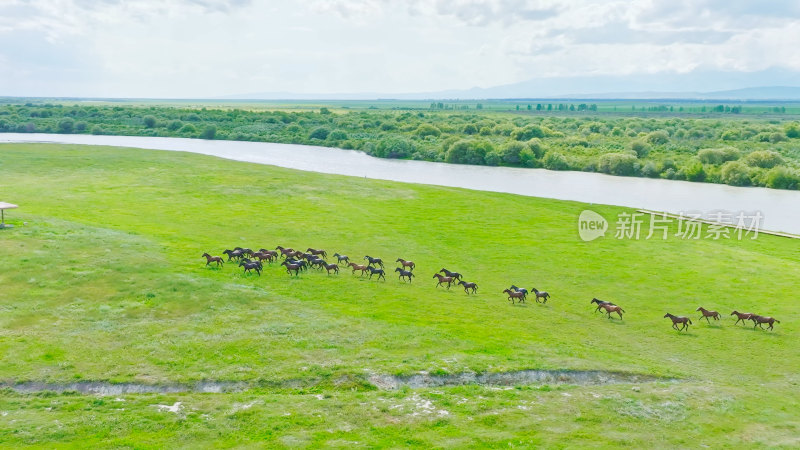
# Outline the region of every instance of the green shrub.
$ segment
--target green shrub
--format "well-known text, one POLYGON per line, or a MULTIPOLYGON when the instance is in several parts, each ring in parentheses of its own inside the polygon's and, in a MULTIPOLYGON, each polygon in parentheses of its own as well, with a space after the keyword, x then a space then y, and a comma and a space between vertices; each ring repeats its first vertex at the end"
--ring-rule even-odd
POLYGON ((551 170, 568 170, 570 166, 565 156, 560 153, 553 151, 548 151, 544 156, 542 160, 542 164, 544 168, 551 170))
POLYGON ((68 134, 73 132, 74 128, 74 119, 68 117, 63 119, 58 122, 58 129, 60 133, 68 134))
POLYGON ((373 155, 384 158, 394 158, 399 159, 408 157, 415 151, 415 147, 407 138, 393 136, 381 140, 376 147, 373 155))
POLYGON ((180 132, 183 133, 187 134, 194 133, 197 131, 195 126, 189 123, 187 123, 181 128, 180 132))
POLYGON ((331 131, 329 135, 328 136, 328 140, 335 141, 340 141, 345 140, 349 137, 345 131, 338 129, 331 131))
POLYGON ((785 130, 786 136, 789 138, 795 139, 796 138, 800 138, 800 125, 796 122, 788 124, 787 123, 785 130))
POLYGON ((765 185, 770 188, 781 189, 789 189, 796 190, 800 188, 800 176, 797 172, 785 167, 774 167, 767 172, 765 179, 765 185))
POLYGON ((661 145, 666 144, 669 140, 669 135, 665 131, 661 130, 657 130, 650 133, 647 137, 647 141, 654 145, 661 145))
POLYGON ((679 171, 681 177, 689 181, 702 181, 705 179, 706 175, 703 165, 700 161, 696 160, 691 161, 679 171))
POLYGON ((545 153, 545 149, 543 145, 541 140, 537 138, 532 138, 527 144, 528 148, 532 151, 536 158, 541 158, 545 153))
POLYGON ((650 146, 646 143, 640 140, 632 140, 629 145, 629 149, 635 153, 636 153, 637 157, 642 158, 646 157, 650 151, 650 146))
POLYGON ((208 140, 214 139, 214 138, 216 134, 217 130, 216 126, 212 125, 207 125, 203 130, 202 134, 201 132, 201 137, 204 139, 210 139, 208 140))
POLYGON ((752 167, 768 168, 772 168, 783 163, 784 161, 780 154, 776 152, 768 150, 758 150, 760 151, 755 151, 747 155, 743 160, 746 164, 752 167))
POLYGON ((151 115, 148 115, 143 117, 143 124, 144 124, 146 128, 154 128, 156 125, 157 121, 155 117, 151 115))
POLYGON ((503 164, 510 165, 519 165, 521 162, 520 156, 520 152, 525 149, 525 145, 519 142, 512 142, 507 143, 500 148, 500 152, 502 159, 503 164))
POLYGON ((309 134, 309 138, 313 139, 326 140, 330 131, 328 128, 324 127, 317 127, 309 134))
POLYGON ((732 147, 723 147, 719 148, 713 148, 703 149, 698 152, 697 156, 700 161, 705 164, 719 165, 725 162, 735 160, 739 158, 739 154, 738 150, 732 147))
POLYGON ((99 126, 101 125, 94 125, 91 130, 91 134, 96 135, 102 135, 103 133, 103 129, 99 126))
POLYGON ((635 175, 639 168, 637 156, 627 153, 607 153, 600 156, 598 162, 598 170, 604 173, 616 175, 627 176, 635 175))
POLYGON ((641 169, 641 175, 645 177, 654 178, 658 177, 660 173, 655 163, 649 160, 641 169))
POLYGON ((416 128, 416 134, 421 137, 434 136, 440 136, 442 131, 438 128, 430 124, 425 123, 416 128))
POLYGON ((174 120, 170 122, 169 123, 167 127, 169 131, 176 131, 180 129, 183 125, 182 121, 178 120, 174 120))
POLYGON ((493 151, 493 147, 487 142, 481 141, 459 140, 450 147, 445 157, 445 161, 450 163, 484 165, 485 163, 485 155, 493 151))
POLYGON ((749 168, 744 164, 738 161, 729 161, 722 165, 720 172, 720 179, 723 183, 734 186, 747 186, 751 184, 749 168))
POLYGON ((545 131, 541 126, 531 124, 524 127, 515 129, 511 134, 512 138, 518 141, 527 141, 533 138, 541 138, 547 136, 545 131))

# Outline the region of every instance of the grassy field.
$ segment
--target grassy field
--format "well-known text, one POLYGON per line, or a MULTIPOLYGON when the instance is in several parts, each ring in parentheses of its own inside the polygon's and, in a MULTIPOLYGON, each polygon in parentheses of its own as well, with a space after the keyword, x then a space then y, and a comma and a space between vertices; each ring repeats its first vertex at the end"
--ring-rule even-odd
MULTIPOLYGON (((636 448, 722 446, 800 446, 798 314, 794 295, 800 268, 799 241, 762 235, 756 240, 579 240, 576 223, 584 204, 491 193, 315 174, 180 153, 78 146, 9 144, 0 146, 0 199, 21 205, 6 216, 17 228, 0 232, 0 381, 190 383, 201 380, 242 381, 253 387, 243 392, 219 394, 148 394, 108 396, 0 391, 0 446, 83 447, 90 444, 123 447, 292 446, 466 446, 519 447, 632 446, 636 448), (368 254, 393 262, 398 256, 416 261, 418 276, 410 286, 389 273, 387 282, 364 279, 344 271, 336 277, 313 271, 292 279, 276 263, 259 276, 245 276, 235 267, 207 268, 200 254, 235 247, 271 247, 322 248, 358 259, 368 254), (384 391, 368 383, 369 374, 498 372, 522 369, 596 369, 679 378, 680 382, 606 385, 458 386, 384 391), (550 291, 552 298, 546 305, 510 306, 501 291, 511 283, 550 291), (434 287, 433 273, 444 266, 479 284, 478 295, 434 287), (735 325, 728 314, 735 308, 781 319, 773 333, 735 325), (625 321, 605 319, 588 305, 592 296, 616 302, 626 309, 625 321), (673 331, 664 313, 693 316, 694 324, 686 334, 673 331), (720 310, 725 320, 711 325, 697 321, 697 306, 720 310)), ((625 209, 594 204, 592 209, 610 218, 625 209)))

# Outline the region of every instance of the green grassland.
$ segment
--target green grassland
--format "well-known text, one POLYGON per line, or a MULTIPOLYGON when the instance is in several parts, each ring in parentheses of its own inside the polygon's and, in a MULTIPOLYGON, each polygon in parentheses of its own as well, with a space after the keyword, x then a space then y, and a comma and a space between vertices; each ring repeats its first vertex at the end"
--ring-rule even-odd
MULTIPOLYGON (((800 266, 800 247, 797 240, 761 235, 755 240, 617 240, 611 236, 586 244, 577 235, 577 217, 588 205, 519 196, 316 174, 182 153, 83 146, 8 144, 0 146, 0 199, 22 206, 6 215, 17 227, 0 233, 0 381, 186 383, 203 380, 240 381, 253 387, 240 393, 133 394, 116 397, 0 391, 0 446, 82 447, 90 444, 126 447, 285 446, 539 446, 558 447, 627 445, 637 447, 761 446, 792 447, 800 445, 798 317, 795 294, 800 266), (417 277, 410 286, 389 273, 385 283, 344 272, 337 276, 312 271, 293 278, 274 263, 262 276, 246 276, 231 263, 220 269, 206 267, 202 254, 236 246, 273 248, 277 245, 322 248, 358 259, 368 254, 392 261, 399 257, 415 260, 417 277), (459 386, 381 391, 368 382, 369 374, 497 372, 523 369, 596 369, 677 378, 679 382, 607 385, 459 386), (550 291, 552 298, 547 304, 510 305, 501 291, 511 283, 550 291), (434 287, 433 273, 444 266, 479 284, 478 295, 434 287), (733 324, 732 309, 751 311, 782 320, 771 333, 733 324), (616 302, 626 309, 625 320, 607 320, 588 305, 592 296, 616 302), (662 316, 667 312, 694 317, 690 332, 676 333, 662 316), (712 326, 696 320, 698 305, 721 311, 725 320, 712 326), (174 413, 158 407, 180 402, 174 413)), ((590 208, 610 218, 627 209, 594 205, 590 208)))

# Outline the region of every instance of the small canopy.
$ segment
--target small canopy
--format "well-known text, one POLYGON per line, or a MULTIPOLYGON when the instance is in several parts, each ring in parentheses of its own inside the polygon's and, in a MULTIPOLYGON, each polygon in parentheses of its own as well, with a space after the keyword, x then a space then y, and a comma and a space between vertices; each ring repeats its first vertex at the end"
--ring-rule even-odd
POLYGON ((4 210, 9 209, 13 209, 18 208, 18 205, 13 204, 4 202, 0 202, 0 228, 11 228, 14 226, 10 225, 6 225, 4 222, 4 210))

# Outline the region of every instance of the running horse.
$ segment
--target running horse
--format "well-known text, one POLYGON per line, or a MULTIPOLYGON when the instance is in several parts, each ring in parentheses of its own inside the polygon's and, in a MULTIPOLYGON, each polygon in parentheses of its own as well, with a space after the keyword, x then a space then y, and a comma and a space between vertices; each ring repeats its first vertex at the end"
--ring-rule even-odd
POLYGON ((352 267, 352 272, 353 274, 358 270, 362 271, 361 272, 361 276, 363 276, 368 270, 368 266, 366 265, 360 265, 352 262, 347 265, 351 267, 352 267))
POLYGON ((322 255, 323 259, 327 257, 327 254, 325 250, 319 249, 308 248, 306 251, 316 256, 318 255, 322 255))
POLYGON ((546 303, 549 298, 550 298, 550 294, 548 292, 544 291, 538 291, 535 287, 531 289, 534 293, 536 302, 539 303, 539 299, 542 298, 544 299, 542 303, 546 303))
POLYGON ((299 262, 295 263, 291 263, 287 261, 285 261, 281 263, 282 266, 286 266, 287 270, 287 272, 291 275, 292 271, 296 272, 295 273, 295 276, 298 276, 302 266, 299 262))
POLYGON ((612 306, 616 306, 614 303, 597 299, 598 298, 594 298, 589 302, 591 303, 595 303, 598 305, 595 311, 596 312, 600 312, 601 309, 603 304, 607 304, 612 306))
POLYGON ((344 261, 347 265, 350 261, 349 260, 349 257, 345 255, 341 255, 338 253, 334 253, 333 257, 334 256, 337 257, 337 263, 340 264, 344 261))
POLYGON ((687 329, 692 322, 690 318, 684 316, 680 317, 666 312, 664 318, 670 318, 672 321, 672 327, 677 330, 680 331, 687 329), (682 324, 682 327, 680 329, 676 326, 679 324, 682 324))
POLYGON ((746 320, 750 320, 751 318, 754 314, 752 313, 741 313, 735 310, 729 315, 735 315, 737 316, 737 320, 735 323, 735 325, 739 323, 740 320, 745 326, 746 324, 746 320))
POLYGON ((230 261, 233 259, 237 260, 241 258, 243 254, 240 250, 234 250, 226 249, 226 250, 222 252, 224 254, 228 256, 228 261, 230 261))
POLYGON ((438 279, 438 282, 436 286, 437 287, 443 284, 443 283, 447 283, 447 289, 449 290, 455 278, 447 276, 444 276, 438 273, 437 273, 432 277, 438 279))
POLYGON ((703 314, 702 315, 700 319, 705 318, 710 325, 710 322, 709 317, 711 317, 715 319, 715 321, 720 320, 720 316, 719 312, 715 311, 709 311, 702 307, 698 307, 695 311, 699 311, 703 314))
POLYGON ((401 258, 399 258, 395 261, 401 263, 401 266, 404 270, 407 266, 411 271, 412 269, 412 272, 415 267, 415 263, 412 261, 405 260, 401 258))
POLYGON ((608 303, 604 303, 599 306, 600 307, 606 311, 608 320, 609 319, 611 319, 611 313, 616 312, 621 320, 623 319, 622 314, 622 313, 626 312, 619 306, 608 303))
POLYGON ((461 274, 457 272, 452 272, 444 268, 443 268, 437 273, 444 273, 447 277, 451 277, 455 280, 462 280, 462 274, 461 274))
POLYGON ((411 282, 411 278, 415 275, 410 271, 408 271, 403 269, 399 267, 395 268, 395 272, 400 272, 399 277, 401 281, 404 277, 407 278, 409 283, 411 282))
POLYGON ((524 292, 518 291, 513 291, 509 289, 506 289, 502 292, 507 293, 509 302, 511 300, 513 305, 515 303, 515 299, 518 299, 520 303, 524 303, 525 301, 526 294, 524 292))
POLYGON ((369 260, 368 264, 369 266, 376 265, 380 266, 383 269, 384 265, 381 258, 374 258, 367 255, 362 259, 369 260))
POLYGON ((337 275, 339 272, 339 268, 338 264, 333 263, 329 264, 325 263, 323 267, 327 270, 327 274, 330 275, 331 271, 334 271, 337 275))
POLYGON ((380 281, 381 277, 385 282, 385 271, 382 269, 367 266, 370 273, 369 278, 371 279, 373 275, 378 274, 378 278, 380 281))
POLYGON ((462 280, 458 282, 458 284, 463 286, 464 288, 465 293, 469 294, 470 289, 473 294, 476 293, 478 287, 476 283, 472 282, 466 282, 462 280))
POLYGON ((758 326, 759 328, 764 329, 762 325, 765 323, 769 324, 767 330, 773 330, 773 324, 777 322, 777 324, 781 322, 771 317, 761 316, 753 314, 750 318, 754 323, 754 330, 758 326))
POLYGON ((211 255, 207 253, 203 253, 202 257, 206 257, 207 261, 206 267, 207 266, 212 262, 216 262, 216 266, 224 265, 224 262, 221 257, 215 256, 211 256, 211 255))
POLYGON ((285 258, 293 255, 295 251, 291 248, 285 248, 281 246, 276 246, 276 250, 280 251, 281 256, 285 258))

